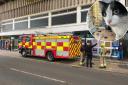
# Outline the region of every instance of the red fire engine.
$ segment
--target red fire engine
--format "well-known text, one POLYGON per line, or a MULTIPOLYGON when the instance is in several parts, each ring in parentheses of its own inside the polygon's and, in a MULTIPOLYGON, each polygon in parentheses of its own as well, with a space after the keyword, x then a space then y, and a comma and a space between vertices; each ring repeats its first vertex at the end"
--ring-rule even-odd
POLYGON ((19 37, 19 46, 18 44, 19 50, 19 54, 20 52, 22 56, 25 57, 29 55, 34 56, 46 57, 49 61, 52 61, 56 59, 57 58, 65 58, 69 59, 70 58, 74 58, 80 56, 80 54, 81 40, 78 36, 68 35, 38 35, 33 34, 29 35, 23 35, 19 37))

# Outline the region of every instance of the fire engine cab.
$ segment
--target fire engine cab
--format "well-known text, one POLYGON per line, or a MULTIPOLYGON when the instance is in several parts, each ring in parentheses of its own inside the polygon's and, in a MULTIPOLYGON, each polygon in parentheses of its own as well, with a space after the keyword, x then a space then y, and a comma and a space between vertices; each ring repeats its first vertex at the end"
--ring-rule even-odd
POLYGON ((19 52, 23 57, 27 57, 28 55, 32 56, 36 56, 45 57, 50 61, 54 61, 57 58, 64 58, 69 59, 74 58, 80 56, 80 53, 81 41, 80 37, 71 35, 40 35, 33 34, 29 35, 25 35, 19 36, 19 44, 18 42, 19 52))

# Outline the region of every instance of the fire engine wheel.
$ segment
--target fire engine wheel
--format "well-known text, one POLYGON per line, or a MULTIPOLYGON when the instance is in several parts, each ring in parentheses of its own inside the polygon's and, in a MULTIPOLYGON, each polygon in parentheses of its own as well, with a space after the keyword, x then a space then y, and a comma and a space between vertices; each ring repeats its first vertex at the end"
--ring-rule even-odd
POLYGON ((54 59, 55 61, 54 56, 52 52, 47 52, 47 55, 46 56, 49 61, 54 61, 54 59))
POLYGON ((26 50, 23 50, 21 54, 23 58, 24 57, 27 57, 27 53, 26 50))

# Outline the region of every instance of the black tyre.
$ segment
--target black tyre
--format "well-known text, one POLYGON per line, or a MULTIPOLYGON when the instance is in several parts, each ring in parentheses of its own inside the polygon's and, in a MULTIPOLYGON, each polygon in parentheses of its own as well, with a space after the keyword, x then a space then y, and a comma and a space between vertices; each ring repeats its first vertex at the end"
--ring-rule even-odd
POLYGON ((52 52, 47 52, 46 56, 49 61, 54 61, 55 60, 54 56, 52 52))
POLYGON ((25 50, 24 49, 21 53, 22 57, 27 57, 27 51, 25 50))

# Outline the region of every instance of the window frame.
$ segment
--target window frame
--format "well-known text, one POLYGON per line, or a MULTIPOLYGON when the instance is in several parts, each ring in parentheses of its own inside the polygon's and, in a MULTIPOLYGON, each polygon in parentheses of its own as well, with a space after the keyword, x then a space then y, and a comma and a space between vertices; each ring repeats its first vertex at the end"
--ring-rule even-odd
POLYGON ((81 14, 81 18, 80 16, 81 19, 80 22, 83 23, 87 23, 87 15, 86 18, 86 22, 82 22, 82 12, 87 12, 88 15, 88 10, 91 8, 82 9, 82 5, 81 7, 81 12, 80 10, 81 14))

